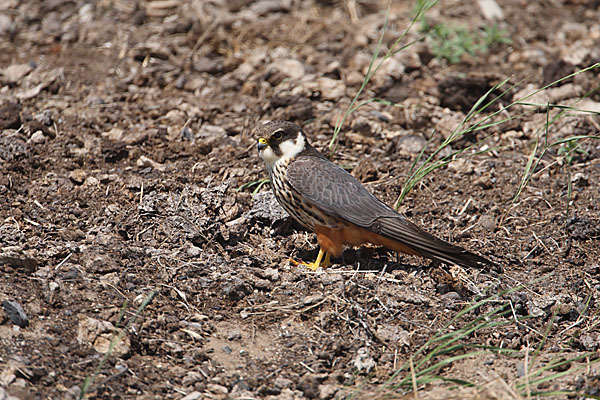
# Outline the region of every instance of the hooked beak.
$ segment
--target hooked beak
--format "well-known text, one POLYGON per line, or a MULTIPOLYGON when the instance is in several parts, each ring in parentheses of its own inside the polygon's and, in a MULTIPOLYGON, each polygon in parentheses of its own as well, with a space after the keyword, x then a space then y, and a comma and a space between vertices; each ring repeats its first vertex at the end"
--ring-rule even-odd
POLYGON ((257 147, 259 152, 265 149, 268 145, 267 140, 264 138, 259 138, 258 141, 258 145, 257 147))

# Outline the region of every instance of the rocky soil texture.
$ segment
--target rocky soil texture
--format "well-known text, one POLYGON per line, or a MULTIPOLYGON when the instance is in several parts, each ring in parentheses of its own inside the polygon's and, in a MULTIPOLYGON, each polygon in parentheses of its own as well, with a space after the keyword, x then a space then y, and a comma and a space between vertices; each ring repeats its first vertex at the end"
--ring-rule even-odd
POLYGON ((526 398, 528 393, 562 391, 599 396, 600 373, 594 357, 599 347, 600 233, 600 119, 599 68, 571 75, 600 61, 600 7, 598 1, 579 0, 440 2, 409 30, 398 46, 413 43, 384 62, 358 100, 378 99, 349 114, 330 159, 347 169, 387 204, 395 204, 412 170, 447 139, 483 95, 505 80, 484 102, 503 95, 467 122, 465 128, 489 117, 484 124, 445 147, 433 160, 466 150, 445 166, 424 177, 400 204, 400 210, 429 232, 494 260, 500 269, 468 270, 368 247, 349 249, 327 270, 314 272, 289 264, 289 257, 312 261, 318 252, 315 236, 294 223, 275 202, 268 185, 258 186, 267 175, 257 153, 254 129, 262 120, 285 119, 302 125, 315 147, 328 153, 336 122, 358 92, 376 50, 383 56, 410 25, 419 2, 393 1, 380 47, 378 43, 386 21, 387 2, 372 0, 56 1, 0 0, 0 270, 0 399, 78 398, 87 376, 94 377, 85 397, 108 399, 268 399, 414 397, 408 361, 418 375, 435 362, 457 358, 428 372, 454 381, 415 382, 421 398, 526 398), (456 341, 463 347, 420 364, 426 354, 417 350, 438 333, 456 332, 485 315, 498 325, 479 328, 456 341), (492 299, 453 321, 462 309, 481 299, 492 299), (532 105, 514 104, 539 88, 567 77, 524 101, 532 105), (123 327, 122 335, 106 360, 102 358, 123 327), (563 371, 565 375, 542 382, 538 378, 563 371))

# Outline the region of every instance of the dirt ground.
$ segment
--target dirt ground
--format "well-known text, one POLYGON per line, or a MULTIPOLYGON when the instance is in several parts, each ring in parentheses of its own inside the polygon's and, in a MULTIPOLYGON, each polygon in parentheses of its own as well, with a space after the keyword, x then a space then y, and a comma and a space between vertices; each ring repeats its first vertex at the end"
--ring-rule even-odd
MULTIPOLYGON (((317 255, 316 237, 293 222, 276 203, 267 184, 252 194, 266 173, 256 151, 255 126, 265 120, 283 119, 301 123, 315 147, 327 152, 335 123, 359 89, 386 20, 386 2, 371 0, 341 1, 318 0, 114 1, 4 1, 0 1, 0 264, 0 399, 77 398, 87 376, 95 377, 85 397, 131 399, 266 399, 414 397, 412 384, 395 389, 386 384, 403 364, 420 360, 417 350, 437 333, 456 330, 502 303, 510 310, 495 328, 479 329, 458 342, 514 350, 512 354, 490 351, 457 360, 430 372, 450 380, 417 385, 420 398, 524 399, 528 393, 555 392, 550 398, 600 396, 600 370, 594 360, 599 347, 600 233, 600 140, 587 138, 545 148, 565 137, 599 135, 600 68, 577 74, 526 100, 540 106, 508 105, 547 84, 600 61, 600 2, 579 0, 507 1, 445 1, 426 12, 429 26, 464 27, 477 39, 496 21, 503 38, 464 54, 452 63, 439 57, 433 38, 416 23, 400 44, 416 42, 384 63, 360 98, 388 100, 368 104, 349 115, 332 160, 346 168, 387 204, 394 204, 423 146, 427 157, 451 134, 478 98, 507 77, 506 94, 467 124, 497 113, 487 122, 502 122, 467 134, 436 157, 473 146, 454 161, 424 178, 402 202, 399 209, 429 232, 492 259, 500 269, 468 270, 371 248, 349 249, 327 270, 314 272, 289 264, 289 257, 310 261, 317 255), (577 358, 542 372, 566 374, 531 386, 532 374, 557 359, 577 358), (542 158, 517 200, 512 204, 532 151, 542 158), (495 295, 495 300, 453 321, 468 303, 495 295), (118 328, 129 325, 105 362, 101 360, 118 328), (136 313, 149 294, 156 294, 136 318, 136 313), (547 104, 575 107, 564 112, 547 104)), ((410 24, 415 2, 394 1, 381 50, 386 51, 410 24)), ((464 354, 459 349, 433 361, 464 354)))

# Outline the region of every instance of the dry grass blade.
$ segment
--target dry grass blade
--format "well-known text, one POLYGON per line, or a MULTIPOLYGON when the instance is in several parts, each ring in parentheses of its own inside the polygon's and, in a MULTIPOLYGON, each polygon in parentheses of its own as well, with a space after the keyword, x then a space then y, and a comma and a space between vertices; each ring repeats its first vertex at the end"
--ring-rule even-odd
POLYGON ((361 86, 351 101, 345 112, 339 115, 329 147, 331 154, 336 151, 341 129, 350 114, 360 107, 371 102, 375 101, 375 99, 371 99, 360 102, 356 104, 367 85, 386 60, 401 51, 415 44, 418 40, 413 41, 399 47, 400 43, 416 23, 422 19, 427 10, 434 6, 440 0, 428 0, 420 3, 414 16, 409 25, 392 44, 380 61, 376 65, 376 62, 382 49, 384 36, 387 29, 392 1, 389 2, 384 22, 379 39, 361 86))
MULTIPOLYGON (((152 300, 157 293, 156 291, 151 291, 140 305, 134 315, 129 321, 126 326, 121 329, 118 334, 114 336, 110 343, 108 350, 103 357, 91 376, 86 377, 84 381, 78 398, 83 399, 90 390, 95 379, 117 345, 123 338, 126 333, 137 319, 139 316, 152 300)), ((119 325, 124 315, 127 306, 127 302, 124 302, 118 321, 117 326, 119 325)))
MULTIPOLYGON (((503 318, 511 314, 511 309, 507 301, 487 312, 476 316, 461 328, 448 330, 460 318, 479 309, 486 304, 497 301, 501 297, 523 288, 524 284, 472 303, 467 306, 453 318, 441 329, 416 351, 412 354, 408 362, 404 363, 391 377, 386 386, 395 391, 403 387, 410 387, 414 389, 415 385, 422 385, 439 380, 457 383, 463 386, 473 386, 472 382, 439 375, 435 372, 465 358, 474 357, 491 352, 498 353, 515 354, 514 350, 482 345, 462 344, 462 340, 484 330, 494 329, 499 326, 510 324, 515 322, 503 318)), ((548 277, 542 277, 538 280, 546 279, 548 277)))

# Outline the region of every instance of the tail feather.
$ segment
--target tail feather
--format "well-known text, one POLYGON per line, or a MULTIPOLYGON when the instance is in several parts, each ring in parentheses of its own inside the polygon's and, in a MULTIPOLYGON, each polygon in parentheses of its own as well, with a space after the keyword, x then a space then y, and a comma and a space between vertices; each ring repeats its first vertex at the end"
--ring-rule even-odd
POLYGON ((440 239, 423 230, 400 215, 392 217, 386 217, 378 218, 374 225, 376 233, 397 241, 413 250, 420 255, 427 258, 451 264, 457 264, 466 267, 470 267, 481 268, 485 266, 496 266, 493 262, 483 257, 457 246, 440 239))

